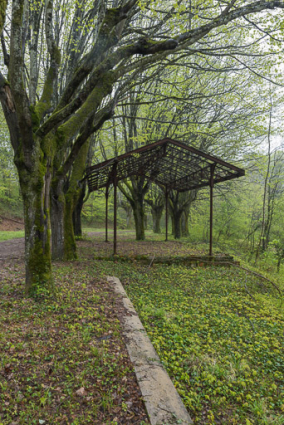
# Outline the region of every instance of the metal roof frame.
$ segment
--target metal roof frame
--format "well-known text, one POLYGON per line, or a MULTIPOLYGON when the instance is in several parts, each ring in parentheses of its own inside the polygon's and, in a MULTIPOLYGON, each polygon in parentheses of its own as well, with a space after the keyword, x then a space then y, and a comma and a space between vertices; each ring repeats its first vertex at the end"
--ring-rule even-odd
POLYGON ((210 186, 210 227, 209 256, 212 256, 213 224, 213 188, 215 184, 246 175, 244 170, 219 158, 187 145, 179 141, 168 138, 165 138, 154 143, 146 145, 134 150, 92 166, 86 169, 84 181, 86 178, 90 192, 106 187, 106 243, 108 240, 108 201, 109 187, 112 183, 114 187, 114 255, 116 255, 117 249, 117 184, 118 182, 134 175, 139 176, 144 176, 163 188, 165 192, 166 202, 166 240, 168 240, 168 195, 170 190, 176 190, 180 192, 201 188, 206 186, 210 186))
POLYGON ((213 184, 215 184, 246 175, 244 170, 219 158, 187 145, 179 141, 168 138, 165 138, 154 143, 146 145, 134 150, 92 166, 87 168, 85 178, 87 180, 90 193, 94 191, 134 175, 142 175, 159 185, 164 187, 168 190, 174 189, 181 192, 199 188, 210 185, 212 167, 214 166, 213 184))

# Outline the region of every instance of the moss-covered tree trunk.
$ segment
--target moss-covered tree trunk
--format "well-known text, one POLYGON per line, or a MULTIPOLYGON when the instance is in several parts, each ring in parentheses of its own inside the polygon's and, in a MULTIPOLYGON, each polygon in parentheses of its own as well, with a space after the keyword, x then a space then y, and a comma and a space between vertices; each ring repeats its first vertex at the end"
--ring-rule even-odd
POLYGON ((182 236, 186 237, 189 236, 189 227, 188 229, 189 223, 188 225, 189 211, 190 210, 187 206, 187 208, 185 208, 182 214, 181 221, 181 230, 182 236))
POLYGON ((72 260, 77 259, 77 255, 76 244, 73 225, 74 198, 74 194, 69 192, 65 195, 65 199, 64 222, 64 260, 72 260))
POLYGON ((172 222, 172 233, 175 239, 179 239, 181 236, 181 218, 183 210, 180 206, 180 194, 176 191, 173 191, 169 192, 169 206, 170 214, 172 222))
POLYGON ((132 210, 130 205, 127 207, 129 208, 125 208, 126 214, 126 227, 127 229, 131 229, 132 225, 132 210))
POLYGON ((63 190, 63 179, 59 182, 53 182, 51 189, 51 215, 52 219, 51 222, 52 244, 52 260, 59 260, 64 258, 64 220, 65 202, 65 198, 63 190))
POLYGON ((181 230, 181 223, 182 211, 178 210, 176 210, 173 212, 174 230, 174 238, 177 239, 181 238, 182 233, 181 230))
POLYGON ((159 234, 161 233, 161 220, 163 212, 164 207, 163 205, 161 206, 152 207, 151 210, 153 222, 153 232, 159 234))
POLYGON ((32 169, 27 170, 26 165, 23 161, 23 152, 18 152, 15 161, 18 171, 24 209, 25 233, 25 259, 26 281, 26 294, 30 296, 44 295, 53 291, 53 284, 51 272, 50 230, 49 213, 49 197, 50 175, 49 171, 42 156, 41 150, 37 147, 33 152, 33 156, 37 159, 32 165, 32 169))
POLYGON ((90 143, 90 138, 81 148, 75 160, 73 166, 68 189, 65 195, 64 225, 64 259, 69 260, 77 259, 76 243, 73 225, 73 213, 81 193, 81 187, 79 182, 82 178, 84 173, 89 149, 90 143))
POLYGON ((169 194, 169 201, 170 211, 172 222, 172 233, 175 239, 179 239, 182 236, 188 236, 188 218, 191 205, 196 199, 198 191, 196 190, 191 190, 193 191, 180 193, 176 191, 171 191, 169 194))
POLYGON ((136 240, 145 240, 145 213, 144 202, 145 196, 149 189, 150 184, 148 180, 144 177, 138 177, 131 178, 131 184, 129 181, 124 182, 125 185, 119 184, 120 191, 125 195, 129 202, 131 206, 133 213, 135 225, 136 235, 136 240))

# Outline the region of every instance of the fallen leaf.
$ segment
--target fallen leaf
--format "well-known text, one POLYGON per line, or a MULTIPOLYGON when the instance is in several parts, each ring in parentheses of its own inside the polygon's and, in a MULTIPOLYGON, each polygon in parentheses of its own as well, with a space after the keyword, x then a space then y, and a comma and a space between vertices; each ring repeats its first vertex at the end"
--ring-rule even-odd
POLYGON ((76 394, 80 396, 85 396, 87 393, 85 389, 83 388, 85 387, 81 387, 80 389, 76 391, 76 394))
POLYGON ((4 370, 5 374, 9 374, 11 371, 11 364, 6 364, 4 368, 4 370))

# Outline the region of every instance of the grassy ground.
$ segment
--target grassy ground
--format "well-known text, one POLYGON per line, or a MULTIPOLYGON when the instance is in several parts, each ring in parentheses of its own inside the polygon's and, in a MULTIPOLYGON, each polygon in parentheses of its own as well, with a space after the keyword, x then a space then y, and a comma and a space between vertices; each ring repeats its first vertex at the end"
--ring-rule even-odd
POLYGON ((19 238, 23 238, 24 236, 24 230, 19 230, 21 231, 0 231, 0 242, 3 241, 19 238))

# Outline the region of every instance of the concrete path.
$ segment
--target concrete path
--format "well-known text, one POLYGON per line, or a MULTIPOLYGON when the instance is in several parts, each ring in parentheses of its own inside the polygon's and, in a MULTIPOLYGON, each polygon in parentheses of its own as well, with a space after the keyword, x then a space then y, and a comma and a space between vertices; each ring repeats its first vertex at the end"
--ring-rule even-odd
POLYGON ((151 425, 189 425, 193 423, 183 403, 166 371, 163 367, 157 354, 138 316, 119 279, 115 277, 108 277, 107 280, 113 286, 116 293, 122 296, 124 306, 126 310, 121 323, 124 336, 125 336, 127 349, 131 360, 133 364, 137 378, 150 420, 151 425))

